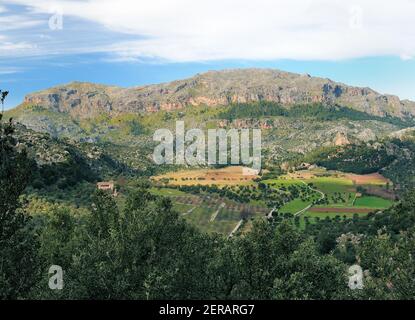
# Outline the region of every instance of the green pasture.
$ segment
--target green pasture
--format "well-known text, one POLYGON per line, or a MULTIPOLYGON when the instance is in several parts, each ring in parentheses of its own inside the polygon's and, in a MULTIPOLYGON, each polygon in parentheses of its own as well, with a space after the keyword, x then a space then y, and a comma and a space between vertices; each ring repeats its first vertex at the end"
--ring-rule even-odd
POLYGON ((280 208, 279 212, 284 213, 291 213, 293 214, 305 208, 312 203, 310 202, 305 202, 300 199, 297 198, 287 203, 281 208, 280 208))
POLYGON ((355 207, 370 208, 375 208, 382 209, 390 207, 393 203, 391 200, 384 199, 376 196, 362 196, 364 197, 357 198, 354 205, 355 207))
POLYGON ((196 207, 192 212, 184 216, 183 217, 190 223, 199 228, 203 231, 211 233, 215 232, 226 235, 230 233, 240 220, 239 213, 228 211, 225 209, 221 209, 218 214, 214 221, 210 221, 211 217, 217 209, 217 208, 212 209, 207 207, 196 207))
POLYGON ((150 192, 155 195, 164 196, 186 196, 187 194, 177 189, 169 188, 158 188, 154 187, 150 189, 150 192))
POLYGON ((318 177, 305 180, 306 183, 312 183, 314 188, 319 190, 326 194, 331 194, 336 192, 343 193, 353 192, 355 189, 353 184, 351 180, 345 178, 333 177, 318 177))
POLYGON ((296 179, 286 178, 280 178, 276 179, 269 179, 261 181, 263 183, 270 185, 270 186, 278 189, 283 186, 286 187, 290 186, 291 185, 300 185, 302 184, 300 180, 296 179))

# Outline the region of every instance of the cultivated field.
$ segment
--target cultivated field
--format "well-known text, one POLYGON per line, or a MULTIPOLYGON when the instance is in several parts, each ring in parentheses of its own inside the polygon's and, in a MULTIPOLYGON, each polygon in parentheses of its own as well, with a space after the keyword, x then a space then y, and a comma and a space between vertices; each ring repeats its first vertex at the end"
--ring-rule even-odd
POLYGON ((386 209, 392 205, 395 195, 393 194, 391 181, 377 173, 362 175, 345 173, 337 171, 328 171, 323 168, 319 168, 311 170, 303 170, 290 173, 277 179, 267 180, 267 182, 278 188, 301 182, 305 183, 316 190, 324 193, 324 201, 312 205, 309 209, 305 210, 313 202, 299 199, 295 199, 289 202, 280 208, 279 212, 296 214, 299 213, 304 217, 309 217, 312 221, 316 218, 334 217, 349 218, 355 214, 360 215, 364 215, 370 212, 386 209), (363 189, 365 194, 361 194, 363 189))
POLYGON ((246 232, 252 227, 252 218, 264 218, 276 206, 275 214, 289 214, 300 217, 300 227, 304 227, 305 219, 310 223, 327 217, 340 219, 351 218, 355 215, 366 215, 370 212, 384 210, 393 204, 394 195, 392 189, 392 183, 387 179, 378 173, 364 175, 350 174, 337 171, 328 171, 323 168, 297 171, 272 179, 258 181, 259 175, 244 175, 243 167, 237 166, 218 169, 208 169, 186 170, 164 174, 152 178, 158 186, 151 189, 153 193, 170 197, 174 204, 175 209, 189 222, 208 232, 217 232, 228 236, 243 218, 245 222, 240 229, 241 234, 246 232), (195 194, 192 189, 183 189, 198 186, 217 186, 222 193, 211 193, 204 191, 195 194), (268 186, 265 194, 269 193, 275 196, 276 202, 267 202, 257 196, 264 195, 264 185, 268 186), (239 199, 231 200, 227 195, 229 191, 242 197, 243 203, 239 199))
POLYGON ((254 179, 258 178, 258 175, 252 169, 239 166, 231 166, 226 168, 214 169, 207 169, 185 170, 174 172, 152 177, 153 181, 164 182, 171 185, 198 185, 196 184, 205 185, 244 185, 252 183, 254 179))
MULTIPOLYGON (((198 227, 205 232, 214 232, 229 236, 230 234, 242 219, 247 219, 265 217, 270 210, 263 205, 255 202, 249 203, 241 203, 217 196, 218 195, 206 194, 196 195, 171 188, 159 188, 153 187, 149 192, 159 195, 167 196, 173 201, 173 208, 188 222, 198 227)), ((240 228, 245 230, 245 224, 240 228)))

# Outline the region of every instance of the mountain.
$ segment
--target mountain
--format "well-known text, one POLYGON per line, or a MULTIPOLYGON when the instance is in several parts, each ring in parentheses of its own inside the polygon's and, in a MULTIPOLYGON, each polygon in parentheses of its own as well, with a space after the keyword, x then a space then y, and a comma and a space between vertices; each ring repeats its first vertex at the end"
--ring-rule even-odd
MULTIPOLYGON (((23 126, 19 127, 20 141, 29 148, 32 158, 36 159, 38 171, 34 186, 44 190, 50 183, 54 192, 81 185, 83 181, 91 182, 112 177, 131 175, 148 175, 173 169, 166 166, 156 166, 152 160, 152 153, 156 144, 151 138, 156 129, 165 128, 175 131, 176 120, 184 120, 186 129, 197 128, 204 130, 212 128, 262 128, 262 142, 263 168, 269 169, 282 168, 288 163, 315 163, 326 167, 361 173, 382 171, 400 186, 412 186, 412 169, 415 157, 415 145, 413 135, 415 124, 415 102, 401 101, 396 96, 382 95, 368 88, 352 87, 326 79, 267 69, 234 70, 213 71, 197 75, 189 79, 142 87, 124 88, 87 83, 75 82, 27 95, 24 102, 18 107, 7 112, 6 116, 12 117, 23 126)), ((75 187, 76 192, 82 193, 82 188, 75 187)))
POLYGON ((236 70, 213 71, 197 75, 189 79, 162 84, 128 88, 76 82, 27 95, 23 103, 5 114, 33 131, 47 133, 52 137, 60 139, 65 138, 80 144, 87 143, 101 147, 113 158, 128 167, 142 172, 161 169, 151 167, 153 146, 152 135, 159 128, 175 129, 175 120, 184 120, 186 128, 261 128, 264 160, 265 165, 274 166, 322 147, 367 143, 398 134, 401 130, 415 125, 415 102, 401 101, 395 96, 382 95, 368 88, 352 87, 326 79, 267 69, 243 69, 236 70))
POLYGON ((400 99, 396 96, 380 94, 369 88, 353 87, 327 79, 269 69, 237 69, 235 70, 211 71, 200 74, 188 79, 153 85, 128 88, 100 85, 89 83, 75 82, 27 95, 23 104, 41 106, 50 110, 69 114, 73 118, 78 119, 94 117, 103 112, 115 115, 122 113, 153 112, 160 110, 171 110, 182 109, 187 106, 223 106, 235 103, 245 103, 263 101, 275 102, 288 107, 293 105, 315 103, 345 106, 377 116, 389 115, 401 118, 411 117, 415 115, 415 102, 400 99))

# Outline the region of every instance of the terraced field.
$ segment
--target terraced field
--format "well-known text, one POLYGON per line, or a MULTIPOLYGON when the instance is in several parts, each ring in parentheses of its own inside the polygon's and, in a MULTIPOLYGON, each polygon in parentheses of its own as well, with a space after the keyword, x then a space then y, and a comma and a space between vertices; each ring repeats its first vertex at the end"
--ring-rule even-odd
POLYGON ((347 174, 335 171, 319 171, 310 171, 306 172, 304 181, 317 189, 322 191, 326 196, 324 203, 317 204, 305 212, 303 215, 312 219, 319 218, 333 217, 350 218, 356 215, 365 215, 371 212, 386 209, 392 205, 394 201, 377 196, 369 195, 365 193, 375 188, 386 194, 391 194, 390 188, 391 182, 379 174, 358 175, 354 174, 347 174))
POLYGON ((257 204, 240 203, 227 199, 223 199, 214 195, 195 195, 175 189, 167 188, 152 188, 151 192, 155 194, 167 196, 172 200, 174 209, 188 222, 198 227, 202 230, 210 233, 214 232, 229 236, 236 226, 242 219, 259 218, 264 217, 270 211, 265 206, 257 204))
POLYGON ((298 171, 272 179, 263 180, 255 179, 251 176, 247 181, 242 174, 241 167, 230 167, 222 169, 205 169, 175 172, 152 178, 159 185, 151 189, 152 193, 170 197, 174 204, 174 208, 189 222, 208 232, 217 232, 228 236, 238 223, 244 219, 240 232, 248 232, 252 224, 252 219, 265 218, 271 210, 275 208, 274 214, 289 214, 300 217, 300 227, 305 226, 305 220, 312 224, 317 219, 331 218, 344 219, 351 218, 355 215, 366 215, 370 212, 382 210, 391 206, 393 201, 384 197, 365 193, 376 188, 378 192, 393 196, 390 181, 378 174, 364 175, 348 174, 336 171, 327 171, 322 168, 298 171), (229 193, 238 195, 236 200, 228 199, 229 193), (275 201, 264 200, 264 194, 266 199, 270 194, 275 201), (216 194, 209 190, 211 186, 216 186, 216 194), (183 191, 178 189, 182 187, 190 189, 183 191), (206 191, 202 191, 194 187, 199 187, 206 191))

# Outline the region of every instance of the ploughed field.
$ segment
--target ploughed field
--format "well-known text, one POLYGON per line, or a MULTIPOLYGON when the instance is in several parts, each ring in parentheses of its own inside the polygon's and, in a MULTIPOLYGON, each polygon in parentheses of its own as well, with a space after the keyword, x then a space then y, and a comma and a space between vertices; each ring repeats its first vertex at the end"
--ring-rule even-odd
POLYGON ((213 185, 233 185, 250 184, 255 179, 259 177, 253 169, 237 166, 230 166, 225 168, 215 169, 207 169, 185 170, 169 173, 152 178, 156 181, 166 181, 170 185, 213 185))
POLYGON ((313 223, 319 219, 331 218, 346 219, 386 209, 392 205, 395 198, 392 182, 379 174, 358 175, 334 171, 328 171, 323 168, 298 171, 274 178, 264 180, 254 172, 250 172, 241 167, 234 166, 218 169, 183 170, 152 177, 154 186, 151 191, 156 194, 171 197, 175 209, 189 222, 207 232, 217 232, 228 236, 249 231, 254 219, 264 219, 273 215, 283 215, 292 217, 301 228, 307 223, 313 223))

